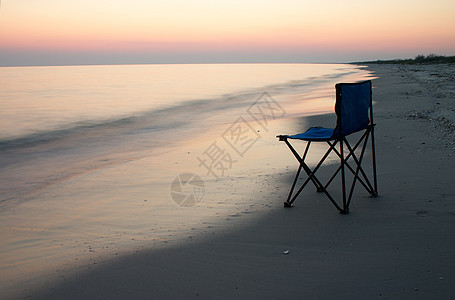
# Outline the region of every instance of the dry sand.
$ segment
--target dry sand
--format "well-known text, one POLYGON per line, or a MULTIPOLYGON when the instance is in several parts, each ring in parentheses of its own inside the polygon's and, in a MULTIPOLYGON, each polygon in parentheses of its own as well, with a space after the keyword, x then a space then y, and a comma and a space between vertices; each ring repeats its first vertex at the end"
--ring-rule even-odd
MULTIPOLYGON (((248 195, 255 204, 261 203, 269 207, 257 217, 250 217, 245 209, 232 217, 244 213, 241 222, 225 231, 206 226, 197 237, 182 243, 113 258, 88 269, 57 274, 39 287, 29 288, 24 286, 11 298, 56 299, 342 299, 446 299, 455 297, 453 289, 455 282, 455 189, 453 183, 455 160, 455 84, 455 66, 440 65, 424 66, 370 65, 369 69, 374 71, 379 78, 373 81, 374 90, 379 194, 379 198, 369 198, 359 188, 355 194, 349 215, 340 215, 323 195, 308 191, 296 200, 294 208, 282 208, 294 170, 291 154, 284 144, 272 140, 281 158, 270 157, 265 165, 267 151, 257 160, 253 161, 257 170, 267 170, 251 182, 253 173, 235 176, 222 181, 232 193, 248 195), (286 162, 282 169, 271 168, 275 160, 286 162), (283 250, 290 250, 288 255, 283 254, 283 250), (260 187, 251 185, 260 182, 260 187)), ((295 120, 295 127, 305 127, 333 122, 333 116, 318 116, 295 120)), ((269 135, 292 133, 283 130, 284 124, 277 124, 269 135)))

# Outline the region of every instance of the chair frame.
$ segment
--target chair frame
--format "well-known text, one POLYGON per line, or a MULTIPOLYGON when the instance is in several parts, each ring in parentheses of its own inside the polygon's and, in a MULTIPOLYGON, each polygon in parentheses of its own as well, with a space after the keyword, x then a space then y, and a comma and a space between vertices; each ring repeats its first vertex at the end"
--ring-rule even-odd
POLYGON ((310 181, 314 184, 318 192, 324 193, 341 214, 348 214, 356 182, 359 181, 368 193, 373 197, 377 197, 378 193, 377 185, 376 160, 374 130, 372 96, 371 81, 365 81, 356 83, 340 83, 336 85, 336 102, 337 126, 334 130, 334 137, 329 139, 315 140, 306 140, 307 144, 302 156, 298 153, 288 140, 289 136, 285 135, 278 135, 279 141, 284 141, 291 151, 299 163, 298 169, 287 199, 284 203, 284 207, 292 207, 294 202, 310 181), (360 130, 356 132, 364 131, 359 139, 352 147, 347 138, 351 133, 343 135, 342 126, 342 114, 339 109, 342 99, 342 91, 341 87, 345 85, 357 85, 366 83, 370 82, 369 122, 365 129, 360 130), (321 166, 332 151, 337 155, 340 160, 340 164, 328 181, 324 184, 316 177, 316 173, 321 166), (314 168, 310 168, 305 161, 312 142, 325 142, 328 144, 329 148, 314 168), (370 181, 362 167, 362 163, 367 145, 371 136, 371 148, 373 179, 373 185, 370 181), (337 202, 327 190, 329 186, 339 173, 341 173, 342 203, 340 206, 337 202), (346 168, 354 175, 349 190, 349 194, 347 194, 346 179, 346 168), (307 176, 300 188, 294 193, 295 188, 303 168, 307 176), (355 162, 354 168, 348 161, 351 158, 355 162), (361 146, 360 154, 357 156, 355 152, 361 146))

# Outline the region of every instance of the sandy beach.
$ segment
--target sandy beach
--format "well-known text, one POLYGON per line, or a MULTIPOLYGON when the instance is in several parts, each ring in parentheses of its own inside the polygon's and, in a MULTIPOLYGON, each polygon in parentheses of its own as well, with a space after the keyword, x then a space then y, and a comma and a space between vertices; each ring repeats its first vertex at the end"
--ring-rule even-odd
MULTIPOLYGON (((303 193, 292 208, 282 208, 297 165, 286 146, 276 140, 275 135, 297 133, 315 125, 334 125, 334 114, 300 118, 270 123, 261 133, 262 139, 237 163, 242 165, 219 180, 204 180, 207 193, 199 205, 184 208, 178 207, 170 211, 165 209, 169 201, 169 184, 175 175, 185 170, 201 170, 196 159, 214 139, 225 131, 229 124, 210 129, 212 133, 197 137, 183 148, 176 144, 174 152, 162 154, 162 178, 156 179, 157 188, 145 185, 149 179, 144 171, 124 182, 121 168, 128 168, 128 174, 134 174, 135 167, 147 165, 152 158, 145 158, 116 169, 110 179, 120 184, 110 191, 109 185, 95 187, 108 190, 109 198, 116 197, 116 189, 126 188, 137 201, 136 206, 145 206, 144 211, 166 218, 166 214, 179 218, 181 223, 152 229, 158 232, 156 241, 148 241, 147 236, 135 234, 135 227, 118 231, 140 241, 137 248, 129 252, 105 251, 103 257, 96 256, 96 245, 83 245, 91 259, 75 265, 52 266, 52 257, 46 257, 42 263, 50 265, 48 272, 39 279, 27 274, 13 274, 24 277, 19 284, 9 283, 1 293, 4 299, 330 299, 446 299, 454 298, 455 273, 455 190, 453 183, 455 160, 455 65, 375 65, 366 67, 379 78, 373 80, 373 95, 376 132, 379 197, 371 198, 359 188, 355 192, 349 215, 339 215, 325 196, 309 190, 303 193), (156 192, 155 197, 163 197, 162 210, 147 211, 147 196, 153 188, 156 192), (183 161, 174 157, 190 157, 183 161)), ((109 207, 113 214, 128 207, 109 207)), ((81 178, 86 186, 90 187, 90 178, 81 178)), ((76 248, 80 248, 84 241, 73 241, 76 248)), ((90 210, 88 199, 81 209, 90 210)), ((85 221, 75 218, 75 224, 85 221)))

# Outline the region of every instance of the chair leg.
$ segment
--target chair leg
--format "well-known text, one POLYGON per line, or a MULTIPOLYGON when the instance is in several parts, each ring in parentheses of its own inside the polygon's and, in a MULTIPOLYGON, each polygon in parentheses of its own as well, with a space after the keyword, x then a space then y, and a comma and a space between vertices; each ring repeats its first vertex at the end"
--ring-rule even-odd
POLYGON ((360 155, 358 159, 357 158, 354 152, 356 148, 351 148, 347 140, 345 140, 349 153, 353 158, 356 164, 356 168, 352 182, 347 202, 347 204, 348 208, 352 198, 352 197, 357 180, 358 181, 362 182, 359 176, 359 172, 361 172, 369 185, 370 185, 370 188, 366 190, 372 191, 372 189, 371 185, 368 180, 368 179, 363 171, 362 166, 361 166, 365 152, 368 141, 368 134, 367 134, 364 141, 360 155))
POLYGON ((293 204, 290 202, 284 202, 283 205, 285 207, 290 207, 288 208, 293 207, 293 204))
MULTIPOLYGON (((299 162, 300 163, 300 167, 303 168, 317 189, 318 191, 324 187, 312 176, 310 176, 311 172, 311 171, 305 163, 305 159, 311 144, 311 142, 308 142, 306 148, 301 158, 300 156, 294 148, 289 142, 286 138, 285 142, 295 157, 299 162)), ((325 159, 328 154, 323 158, 325 159)), ((297 177, 296 176, 295 183, 297 179, 297 177)))
POLYGON ((341 162, 341 167, 342 195, 343 207, 344 208, 340 209, 340 214, 348 214, 349 210, 347 206, 346 197, 346 189, 345 182, 346 184, 345 173, 345 167, 344 148, 344 138, 340 138, 339 145, 340 143, 340 150, 341 158, 340 156, 341 162))
MULTIPOLYGON (((368 140, 369 135, 369 131, 366 131, 355 145, 351 147, 347 139, 345 137, 345 144, 349 151, 345 158, 345 168, 346 166, 353 175, 357 172, 352 168, 348 162, 348 161, 351 156, 358 167, 359 162, 355 154, 356 149, 363 143, 362 149, 362 153, 364 153, 368 140)), ((360 172, 362 175, 363 179, 359 176, 356 177, 359 182, 361 183, 365 190, 372 194, 374 189, 370 182, 368 177, 362 168, 360 168, 360 172)), ((326 185, 327 187, 336 176, 341 169, 341 163, 338 168, 332 176, 332 177, 326 185)), ((341 155, 337 149, 333 149, 340 159, 341 155)))
POLYGON ((358 171, 360 172, 365 182, 364 182, 359 175, 355 175, 355 179, 358 180, 371 195, 373 197, 377 196, 377 185, 376 172, 375 159, 374 146, 373 148, 374 142, 374 136, 372 131, 369 127, 365 132, 365 133, 362 137, 352 149, 346 139, 346 144, 350 153, 346 159, 347 160, 351 155, 359 170, 355 172, 354 172, 350 166, 346 164, 349 168, 353 174, 358 174, 358 171), (367 147, 368 141, 370 134, 372 139, 372 146, 373 168, 373 177, 374 183, 373 181, 374 187, 370 182, 369 176, 367 176, 361 165, 362 158, 364 154, 367 147), (362 150, 361 151, 360 158, 357 158, 354 152, 363 140, 362 150))
MULTIPOLYGON (((351 201, 355 186, 357 181, 361 182, 368 192, 372 194, 373 198, 377 194, 376 190, 377 186, 373 188, 370 183, 368 177, 365 173, 362 167, 362 163, 367 145, 370 132, 368 129, 366 133, 352 149, 347 139, 343 137, 343 141, 346 145, 348 151, 349 151, 348 155, 344 158, 344 157, 340 152, 340 158, 342 158, 341 168, 345 165, 352 171, 353 171, 351 167, 347 163, 348 158, 352 157, 356 165, 356 169, 353 173, 354 176, 350 188, 349 195, 346 199, 348 199, 345 206, 343 201, 344 210, 339 213, 349 213, 349 206, 351 201), (358 159, 354 152, 362 140, 363 138, 363 143, 360 155, 358 159), (361 173, 366 182, 368 186, 364 184, 360 177, 360 173, 361 173)), ((345 195, 346 190, 343 190, 343 199, 345 199, 346 194, 345 195)), ((342 186, 345 187, 345 181, 342 186)), ((375 167, 373 164, 373 170, 375 167)))
POLYGON ((284 207, 292 207, 293 203, 306 186, 310 181, 314 184, 318 192, 324 192, 334 206, 338 209, 340 214, 349 214, 349 207, 357 179, 372 196, 377 196, 377 184, 374 140, 374 136, 372 130, 368 129, 355 145, 351 147, 346 137, 341 137, 333 143, 328 142, 330 147, 313 170, 309 168, 305 161, 311 142, 308 142, 304 153, 301 157, 287 139, 282 139, 288 146, 300 164, 287 199, 284 203, 284 207), (316 172, 321 166, 332 150, 340 157, 340 166, 324 186, 315 175, 316 172), (364 155, 370 132, 372 136, 371 144, 372 148, 374 185, 371 184, 361 165, 364 155), (342 204, 341 208, 327 190, 327 187, 341 171, 342 204), (354 176, 349 192, 349 196, 347 195, 346 176, 346 167, 354 176), (308 176, 298 190, 294 193, 297 182, 301 173, 302 168, 308 176), (354 168, 347 162, 351 156, 356 165, 354 168), (360 157, 356 156, 355 151, 362 144, 360 157), (339 151, 336 146, 336 142, 340 144, 339 151))
POLYGON ((334 199, 315 175, 316 172, 321 166, 332 150, 334 150, 336 145, 336 141, 334 144, 330 144, 329 143, 330 147, 325 154, 321 159, 317 166, 312 170, 306 165, 305 160, 308 150, 310 146, 311 142, 308 142, 306 149, 304 153, 301 157, 289 142, 287 139, 284 138, 281 140, 285 142, 300 164, 288 197, 287 201, 283 203, 285 207, 292 207, 293 203, 309 182, 310 180, 314 184, 318 192, 322 192, 326 194, 326 195, 335 207, 340 211, 347 211, 346 209, 342 209, 336 202, 334 199), (302 168, 308 176, 297 192, 293 196, 294 189, 302 168))
POLYGON ((284 201, 284 207, 292 207, 292 203, 290 202, 291 198, 292 195, 296 184, 300 174, 302 167, 300 164, 299 167, 297 171, 296 175, 291 188, 287 199, 285 203, 284 201))
MULTIPOLYGON (((304 162, 310 147, 311 143, 311 141, 308 141, 307 144, 305 151, 301 159, 302 162, 304 162)), ((313 178, 311 179, 316 188, 316 191, 319 192, 323 192, 323 188, 324 189, 321 185, 319 185, 313 178)), ((310 176, 311 172, 312 171, 308 172, 309 168, 304 168, 308 176, 310 176)), ((316 169, 312 172, 314 172, 318 169, 316 169)), ((325 160, 325 158, 322 159, 325 160)))
MULTIPOLYGON (((303 190, 309 182, 310 180, 320 185, 320 183, 314 175, 314 170, 312 173, 311 171, 304 161, 301 161, 300 168, 303 168, 308 175, 308 176, 304 182, 298 190, 293 196, 292 195, 293 191, 298 178, 298 176, 295 177, 294 183, 289 194, 288 198, 286 202, 284 202, 284 207, 292 207, 293 203, 303 190), (291 197, 291 195, 292 196, 292 200, 291 197)), ((300 170, 297 172, 300 173, 300 170)))
POLYGON ((374 125, 372 125, 371 132, 371 139, 372 157, 372 161, 373 175, 373 179, 374 189, 372 195, 372 197, 377 197, 378 195, 377 181, 376 164, 375 146, 374 131, 374 125))
POLYGON ((303 162, 302 165, 305 170, 309 175, 305 181, 294 195, 292 199, 288 202, 286 203, 285 201, 285 207, 290 207, 293 205, 292 204, 303 190, 310 180, 314 180, 319 185, 324 188, 323 189, 323 191, 332 203, 339 211, 342 210, 335 200, 330 194, 327 190, 317 178, 315 175, 316 167, 312 172, 307 165, 303 162))

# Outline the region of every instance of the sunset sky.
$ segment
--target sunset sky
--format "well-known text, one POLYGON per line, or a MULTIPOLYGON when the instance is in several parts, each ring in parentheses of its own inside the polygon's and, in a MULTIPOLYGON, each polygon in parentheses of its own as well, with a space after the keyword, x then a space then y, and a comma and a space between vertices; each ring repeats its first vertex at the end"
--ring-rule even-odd
POLYGON ((455 55, 455 0, 373 0, 369 1, 351 0, 344 1, 334 0, 307 1, 301 0, 126 0, 2 0, 0 10, 0 66, 19 65, 158 63, 235 62, 345 62, 366 60, 413 57, 419 54, 431 54, 455 55))

